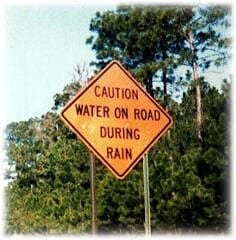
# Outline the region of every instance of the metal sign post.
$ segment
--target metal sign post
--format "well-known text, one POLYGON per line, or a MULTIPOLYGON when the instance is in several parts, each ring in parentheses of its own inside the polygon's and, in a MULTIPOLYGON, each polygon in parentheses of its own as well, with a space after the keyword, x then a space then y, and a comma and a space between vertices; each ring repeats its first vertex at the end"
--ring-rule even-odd
POLYGON ((97 234, 97 210, 96 193, 96 170, 95 161, 95 157, 93 153, 89 151, 90 165, 90 181, 91 197, 92 213, 92 217, 91 224, 92 234, 95 235, 97 234))
MULTIPOLYGON (((60 114, 61 118, 65 123, 83 142, 94 155, 119 179, 124 179, 140 160, 144 157, 143 165, 144 183, 145 213, 145 231, 147 235, 151 235, 150 212, 149 185, 148 166, 148 157, 147 153, 151 148, 165 133, 169 129, 173 122, 172 118, 164 108, 156 102, 131 74, 117 61, 113 60, 92 79, 87 86, 83 88, 65 105, 60 114)), ((92 231, 95 235, 97 231, 96 214, 95 179, 95 163, 94 156, 90 154, 92 215, 92 231)))
POLYGON ((145 235, 150 236, 151 234, 151 224, 150 207, 150 202, 149 185, 149 176, 148 159, 148 154, 147 152, 144 156, 143 161, 143 171, 144 189, 144 195, 145 213, 145 235))

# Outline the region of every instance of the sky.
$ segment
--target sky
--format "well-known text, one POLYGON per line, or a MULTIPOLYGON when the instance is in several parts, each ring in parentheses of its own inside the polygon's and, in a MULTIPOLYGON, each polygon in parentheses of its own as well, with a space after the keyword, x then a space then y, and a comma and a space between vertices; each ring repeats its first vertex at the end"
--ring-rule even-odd
MULTIPOLYGON (((27 120, 32 117, 39 117, 51 109, 53 105, 53 96, 57 93, 61 93, 64 86, 70 82, 74 73, 74 68, 78 63, 81 67, 84 63, 88 68, 90 62, 95 59, 95 52, 91 50, 91 46, 85 44, 86 39, 92 34, 89 30, 89 25, 91 20, 95 15, 96 11, 114 10, 116 1, 111 4, 87 4, 84 0, 78 4, 56 4, 52 5, 9 4, 4 6, 5 34, 5 73, 4 90, 5 110, 4 119, 6 124, 15 121, 27 120)), ((215 79, 219 76, 219 72, 210 74, 216 75, 211 79, 215 79)), ((216 84, 221 85, 217 81, 216 84)))
POLYGON ((114 9, 113 5, 81 5, 69 6, 34 6, 25 5, 15 6, 7 6, 5 11, 6 15, 6 47, 5 51, 6 59, 6 64, 5 73, 6 79, 5 83, 6 123, 17 121, 26 120, 31 117, 38 117, 50 110, 53 105, 53 98, 54 94, 62 92, 64 86, 72 80, 72 75, 75 73, 74 68, 78 64, 82 67, 84 63, 88 68, 90 62, 95 59, 95 53, 91 50, 91 46, 85 44, 86 39, 92 34, 89 30, 89 24, 96 11, 104 11, 108 9, 114 9))

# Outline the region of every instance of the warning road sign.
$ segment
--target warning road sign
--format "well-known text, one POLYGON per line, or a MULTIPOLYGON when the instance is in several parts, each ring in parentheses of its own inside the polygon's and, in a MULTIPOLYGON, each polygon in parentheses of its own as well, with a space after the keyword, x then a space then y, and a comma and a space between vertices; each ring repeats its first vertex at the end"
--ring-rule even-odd
POLYGON ((168 130, 172 123, 172 119, 169 115, 146 91, 130 74, 118 61, 111 61, 97 76, 70 101, 65 106, 60 115, 62 119, 70 128, 87 146, 111 171, 117 178, 123 179, 142 158, 142 157, 164 133, 168 130))

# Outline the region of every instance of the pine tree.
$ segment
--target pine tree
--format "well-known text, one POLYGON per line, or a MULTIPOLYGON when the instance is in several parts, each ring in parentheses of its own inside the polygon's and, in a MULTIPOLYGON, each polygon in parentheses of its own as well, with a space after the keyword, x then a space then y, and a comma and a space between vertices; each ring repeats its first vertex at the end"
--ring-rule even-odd
POLYGON ((91 20, 90 30, 96 33, 96 39, 93 35, 87 40, 87 44, 92 44, 92 49, 96 51, 97 62, 91 62, 99 68, 103 67, 112 59, 117 59, 128 69, 133 73, 136 78, 143 82, 148 92, 154 97, 153 81, 157 78, 157 74, 161 73, 160 79, 163 84, 164 105, 167 105, 168 94, 167 89, 168 83, 173 83, 173 69, 177 67, 177 55, 184 43, 184 38, 179 31, 173 31, 173 29, 177 30, 181 27, 180 23, 185 14, 177 7, 131 6, 124 6, 119 8, 114 12, 109 11, 102 14, 98 12, 95 17, 91 20))
MULTIPOLYGON (((221 92, 208 84, 199 76, 197 83, 190 84, 179 104, 170 98, 168 104, 168 111, 174 119, 174 125, 171 129, 171 137, 163 136, 149 153, 150 173, 151 221, 153 232, 182 232, 197 233, 207 231, 224 233, 228 231, 230 219, 230 194, 225 190, 229 184, 229 156, 230 152, 229 131, 229 118, 230 84, 225 81, 221 92), (201 118, 201 144, 199 144, 199 137, 196 133, 196 124, 193 120, 197 111, 195 96, 196 85, 200 83, 201 99, 201 108, 204 113, 201 118)), ((91 211, 88 152, 86 146, 59 120, 58 111, 81 87, 81 82, 76 80, 64 87, 63 92, 55 95, 53 110, 46 113, 40 118, 32 118, 26 121, 9 124, 6 128, 5 139, 9 170, 6 176, 9 182, 6 188, 6 232, 10 234, 19 233, 42 233, 57 234, 90 232, 91 224, 91 211)), ((171 78, 171 66, 187 63, 189 67, 196 60, 198 67, 207 70, 211 63, 221 64, 226 54, 210 59, 206 47, 213 46, 218 50, 227 50, 228 39, 221 40, 212 29, 216 23, 227 25, 225 18, 228 9, 210 7, 202 9, 208 14, 198 14, 205 20, 194 23, 195 13, 181 15, 181 11, 186 13, 186 7, 180 11, 181 20, 175 13, 168 15, 168 9, 164 8, 122 7, 116 12, 98 13, 91 23, 94 30, 103 37, 92 41, 98 54, 98 64, 103 65, 112 57, 116 57, 145 82, 147 89, 153 89, 152 82, 160 66, 162 79, 171 78), (166 24, 165 41, 162 46, 166 50, 164 58, 159 48, 152 52, 157 40, 156 22, 166 24), (173 26, 177 27, 181 44, 177 45, 167 33, 171 18, 173 26), (189 28, 183 28, 189 25, 191 26, 195 59, 188 44, 189 28), (178 45, 183 52, 178 55, 172 48, 178 45), (206 20, 206 24, 213 22, 205 28, 196 28, 206 20), (204 59, 200 59, 200 51, 207 51, 204 59), (147 29, 149 16, 154 25, 147 29), (123 32, 123 24, 131 31, 123 32), (161 15, 163 10, 163 15, 156 18, 157 11, 161 15), (182 45, 182 35, 186 45, 182 45), (152 59, 148 59, 149 52, 152 59), (177 19, 181 21, 178 26, 177 19)), ((144 214, 142 172, 141 164, 138 164, 124 180, 118 181, 98 160, 96 164, 97 170, 98 223, 99 233, 142 233, 144 229, 144 214)))
POLYGON ((203 141, 201 132, 202 130, 202 122, 203 117, 201 94, 200 78, 199 69, 200 69, 204 72, 213 65, 218 66, 227 63, 230 56, 230 52, 228 51, 230 48, 230 38, 221 33, 222 30, 228 28, 230 25, 230 19, 231 11, 229 6, 197 6, 193 7, 184 8, 183 10, 187 17, 188 21, 187 20, 183 29, 186 38, 187 48, 182 53, 185 59, 185 64, 191 67, 192 69, 193 80, 195 85, 195 95, 196 113, 196 117, 197 135, 200 143, 203 141))

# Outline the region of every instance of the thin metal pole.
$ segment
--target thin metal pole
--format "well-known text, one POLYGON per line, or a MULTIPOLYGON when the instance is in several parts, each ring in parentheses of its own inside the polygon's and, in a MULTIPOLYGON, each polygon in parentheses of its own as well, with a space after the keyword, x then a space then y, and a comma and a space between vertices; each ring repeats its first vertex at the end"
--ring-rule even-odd
POLYGON ((146 236, 150 236, 151 234, 151 225, 150 208, 150 202, 149 185, 149 176, 148 159, 148 154, 147 152, 144 156, 143 161, 143 172, 144 190, 144 195, 145 213, 145 234, 146 236))
POLYGON ((89 151, 90 165, 90 181, 91 197, 92 213, 91 226, 92 234, 95 235, 97 234, 97 210, 96 193, 96 170, 95 161, 95 157, 93 153, 89 151))

